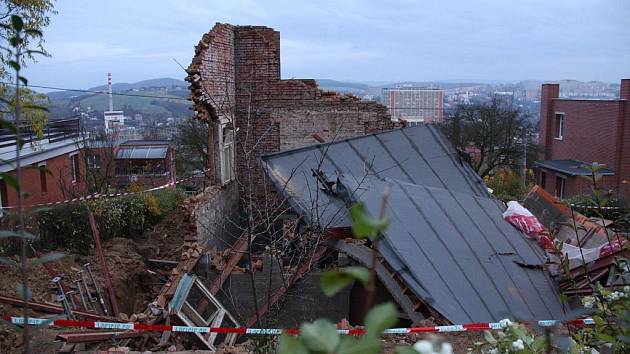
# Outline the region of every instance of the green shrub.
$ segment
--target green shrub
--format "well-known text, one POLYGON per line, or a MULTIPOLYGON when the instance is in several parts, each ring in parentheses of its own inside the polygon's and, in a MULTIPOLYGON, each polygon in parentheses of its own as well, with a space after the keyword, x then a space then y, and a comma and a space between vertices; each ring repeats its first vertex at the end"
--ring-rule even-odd
POLYGON ((78 251, 78 253, 87 254, 93 247, 89 224, 87 222, 87 210, 83 204, 71 204, 67 205, 54 207, 43 209, 34 213, 33 217, 37 223, 39 231, 39 237, 35 242, 36 248, 41 249, 54 249, 59 248, 78 251), (85 220, 85 222, 79 221, 85 220))
POLYGON ((147 194, 140 194, 107 199, 101 199, 43 209, 35 213, 33 217, 38 226, 40 237, 36 242, 37 248, 48 249, 62 248, 70 252, 88 255, 93 247, 93 239, 87 216, 88 207, 93 212, 101 238, 103 242, 115 237, 124 237, 133 239, 139 236, 148 228, 158 223, 179 205, 184 198, 184 193, 178 189, 167 189, 147 194))

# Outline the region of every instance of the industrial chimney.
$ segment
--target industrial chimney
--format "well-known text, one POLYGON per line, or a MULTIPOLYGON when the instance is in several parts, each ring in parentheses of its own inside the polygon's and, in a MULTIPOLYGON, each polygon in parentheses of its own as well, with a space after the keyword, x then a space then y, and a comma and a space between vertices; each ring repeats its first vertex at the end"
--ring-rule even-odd
POLYGON ((111 73, 108 73, 108 89, 109 107, 109 111, 113 111, 113 103, 112 84, 112 77, 111 73))

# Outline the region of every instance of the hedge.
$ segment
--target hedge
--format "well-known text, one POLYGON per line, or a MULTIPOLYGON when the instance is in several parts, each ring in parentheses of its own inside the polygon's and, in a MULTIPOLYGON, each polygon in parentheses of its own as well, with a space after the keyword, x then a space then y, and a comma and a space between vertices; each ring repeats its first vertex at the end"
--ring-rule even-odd
POLYGON ((69 252, 81 254, 89 254, 94 245, 87 214, 88 207, 93 213, 103 242, 114 237, 137 238, 148 228, 155 225, 166 215, 177 207, 184 198, 184 193, 178 189, 166 189, 157 192, 105 199, 101 199, 39 210, 32 215, 37 224, 39 231, 39 237, 35 244, 36 249, 53 249, 62 248, 69 252))

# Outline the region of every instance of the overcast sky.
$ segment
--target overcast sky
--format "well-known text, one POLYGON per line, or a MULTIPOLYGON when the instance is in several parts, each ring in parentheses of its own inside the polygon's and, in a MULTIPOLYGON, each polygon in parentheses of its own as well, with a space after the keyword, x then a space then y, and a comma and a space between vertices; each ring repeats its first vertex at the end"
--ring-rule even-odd
POLYGON ((225 0, 221 1, 201 0, 57 0, 57 13, 45 31, 46 47, 53 56, 39 61, 28 70, 28 77, 32 84, 84 88, 106 83, 106 72, 112 71, 115 82, 130 82, 159 77, 183 78, 185 74, 173 60, 174 57, 185 66, 189 64, 199 38, 217 22, 247 25, 267 25, 281 32, 282 78, 323 78, 358 81, 420 81, 466 79, 473 80, 572 79, 617 82, 622 78, 630 78, 630 0, 624 0, 343 0, 225 0))

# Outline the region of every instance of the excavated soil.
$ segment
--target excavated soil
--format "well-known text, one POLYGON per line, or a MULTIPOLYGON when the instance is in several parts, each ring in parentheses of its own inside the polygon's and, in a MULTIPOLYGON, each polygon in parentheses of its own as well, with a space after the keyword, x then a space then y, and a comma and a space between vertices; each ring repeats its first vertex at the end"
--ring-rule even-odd
MULTIPOLYGON (((103 243, 103 250, 112 281, 122 318, 145 310, 149 302, 153 301, 174 265, 162 262, 148 262, 153 259, 177 262, 180 258, 185 235, 182 231, 185 226, 185 212, 178 208, 165 217, 162 221, 135 240, 127 238, 114 238, 103 243)), ((59 305, 57 299, 58 291, 56 286, 52 281, 53 277, 60 276, 66 287, 76 291, 73 280, 77 279, 78 272, 82 270, 84 264, 90 262, 102 292, 106 293, 105 283, 97 255, 85 256, 67 254, 64 258, 54 262, 47 263, 46 267, 39 265, 33 266, 28 273, 28 287, 32 292, 32 301, 59 305)), ((0 295, 19 297, 16 290, 16 285, 22 282, 19 270, 11 266, 0 264, 0 272, 2 276, 0 283, 0 295)), ((0 353, 5 353, 22 350, 17 348, 21 342, 21 335, 9 324, 0 324, 0 353)), ((22 315, 21 308, 0 304, 0 314, 5 315, 22 315)), ((38 330, 33 341, 35 346, 40 336, 52 341, 55 337, 48 338, 50 333, 38 330)), ((52 251, 62 252, 65 250, 38 250, 45 253, 52 251)), ((34 316, 41 316, 46 314, 29 311, 34 316)), ((18 256, 11 258, 19 263, 18 256)), ((34 346, 33 351, 38 352, 34 346)))

